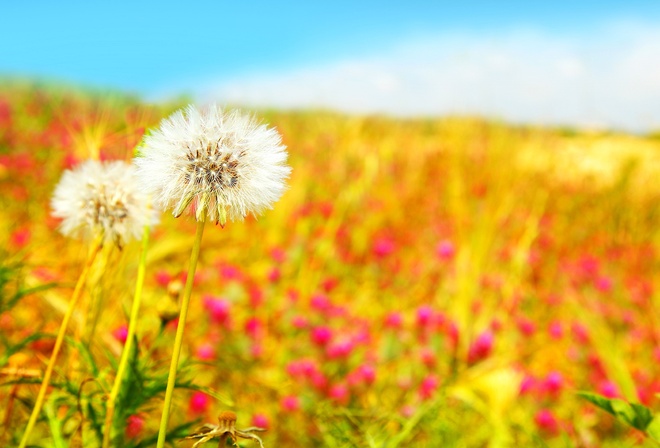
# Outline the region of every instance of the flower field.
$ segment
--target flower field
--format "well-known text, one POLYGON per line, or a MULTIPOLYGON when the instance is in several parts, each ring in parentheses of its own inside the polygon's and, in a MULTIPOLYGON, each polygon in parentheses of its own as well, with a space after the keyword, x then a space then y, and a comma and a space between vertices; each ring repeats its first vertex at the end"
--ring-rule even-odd
MULTIPOLYGON (((660 284, 658 256, 660 217, 660 142, 657 138, 519 126, 472 118, 402 120, 380 117, 349 117, 324 111, 294 112, 256 111, 257 118, 281 132, 292 171, 285 194, 261 217, 205 227, 168 428, 170 446, 191 447, 196 440, 181 440, 225 411, 235 411, 237 430, 257 426, 265 447, 590 447, 657 446, 658 435, 653 414, 660 403, 660 284)), ((143 136, 185 103, 149 104, 135 98, 8 81, 0 92, 0 446, 19 446, 59 329, 91 242, 67 238, 58 231, 61 220, 52 216, 51 196, 63 172, 89 159, 131 161, 143 136)), ((103 246, 92 265, 53 372, 47 396, 27 447, 99 447, 107 430, 112 432, 112 447, 155 447, 187 268, 195 232, 195 220, 163 211, 150 236, 135 345, 109 429, 103 422, 126 336, 140 257, 140 242, 103 246)), ((259 446, 255 440, 238 439, 241 447, 259 446)), ((218 446, 216 439, 197 446, 218 446)))

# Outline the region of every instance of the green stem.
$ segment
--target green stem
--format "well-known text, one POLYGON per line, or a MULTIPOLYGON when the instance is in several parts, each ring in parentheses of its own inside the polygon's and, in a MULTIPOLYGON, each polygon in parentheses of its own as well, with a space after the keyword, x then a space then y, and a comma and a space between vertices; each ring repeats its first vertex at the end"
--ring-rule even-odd
POLYGON ((198 221, 195 239, 191 254, 189 267, 177 328, 170 367, 162 415, 158 437, 157 448, 163 448, 165 444, 171 404, 182 343, 190 298, 191 296, 197 262, 198 261, 202 237, 204 229, 205 221, 198 221))
POLYGON ((43 378, 37 398, 28 422, 27 426, 20 443, 19 448, 25 448, 27 444, 29 437, 36 423, 41 410, 43 406, 47 390, 57 357, 61 348, 68 325, 69 321, 73 314, 76 304, 80 297, 91 267, 98 253, 102 246, 103 237, 101 234, 93 244, 88 255, 86 263, 76 285, 71 299, 57 335, 56 341, 43 378))
POLYGON ((141 252, 134 295, 130 316, 128 330, 126 339, 116 377, 107 404, 105 423, 105 428, 102 448, 108 448, 110 445, 112 424, 116 402, 132 349, 137 322, 146 268, 146 258, 149 236, 150 226, 145 224, 143 232, 141 252))

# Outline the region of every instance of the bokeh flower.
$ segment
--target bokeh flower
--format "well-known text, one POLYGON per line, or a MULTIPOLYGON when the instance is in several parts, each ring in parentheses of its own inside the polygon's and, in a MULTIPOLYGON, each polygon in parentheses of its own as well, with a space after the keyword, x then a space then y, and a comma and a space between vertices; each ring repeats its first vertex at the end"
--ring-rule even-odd
POLYGON ((63 219, 60 229, 65 236, 90 238, 103 233, 104 241, 114 242, 119 248, 130 239, 140 239, 145 225, 158 223, 158 211, 149 205, 149 196, 137 186, 134 166, 122 161, 102 162, 90 159, 71 170, 65 171, 55 189, 51 202, 53 216, 63 219))
POLYGON ((213 105, 201 110, 191 105, 184 111, 178 111, 162 121, 158 129, 144 138, 139 157, 135 161, 142 186, 153 195, 158 204, 164 208, 173 208, 173 215, 179 218, 189 207, 198 221, 209 219, 224 226, 227 220, 240 220, 249 214, 258 215, 279 199, 285 189, 285 179, 289 176, 290 168, 286 165, 287 153, 278 132, 237 111, 226 112, 217 106, 213 105))

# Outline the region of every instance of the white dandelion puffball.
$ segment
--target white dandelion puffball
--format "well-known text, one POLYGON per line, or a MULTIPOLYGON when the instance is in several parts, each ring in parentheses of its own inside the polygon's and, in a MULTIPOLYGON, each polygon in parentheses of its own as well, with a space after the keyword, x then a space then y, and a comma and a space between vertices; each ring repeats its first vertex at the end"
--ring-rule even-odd
POLYGON ((180 216, 189 208, 199 222, 208 219, 224 226, 227 220, 241 220, 250 213, 257 216, 279 199, 287 187, 285 183, 292 169, 286 164, 287 152, 280 135, 275 129, 259 123, 251 116, 242 114, 238 111, 225 112, 216 104, 200 110, 191 105, 185 111, 179 110, 162 121, 159 128, 144 138, 139 155, 134 161, 141 185, 163 209, 172 208, 174 217, 180 216))
POLYGON ((60 229, 64 235, 72 237, 93 237, 103 232, 104 241, 111 241, 121 248, 124 243, 132 239, 140 239, 145 225, 152 225, 158 223, 158 211, 149 205, 149 196, 138 188, 134 167, 130 164, 122 161, 102 162, 90 159, 71 170, 65 171, 55 189, 51 202, 53 216, 63 219, 60 229))

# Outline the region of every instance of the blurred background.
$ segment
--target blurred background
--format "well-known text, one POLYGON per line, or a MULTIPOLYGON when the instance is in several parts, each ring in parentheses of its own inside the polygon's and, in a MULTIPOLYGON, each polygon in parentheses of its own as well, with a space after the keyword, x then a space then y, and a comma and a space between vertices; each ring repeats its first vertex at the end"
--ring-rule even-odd
MULTIPOLYGON (((292 171, 287 192, 265 216, 206 230, 195 283, 170 427, 170 440, 188 437, 201 422, 215 422, 219 411, 230 409, 238 413, 237 427, 266 427, 265 447, 523 447, 582 448, 658 447, 660 432, 660 152, 660 1, 374 2, 199 2, 180 2, 17 2, 0 7, 0 446, 17 446, 32 410, 44 366, 87 253, 88 243, 68 240, 59 231, 61 221, 51 216, 51 196, 63 173, 88 159, 131 161, 145 133, 189 101, 246 107, 283 135, 292 171)), ((110 391, 127 334, 140 248, 134 241, 120 251, 106 245, 90 273, 81 307, 74 315, 42 416, 31 436, 32 446, 101 446, 110 391), (79 358, 79 368, 71 368, 64 357, 79 358)), ((152 447, 158 430, 175 329, 195 223, 164 212, 150 239, 135 355, 110 430, 115 447, 152 447)))
POLYGON ((150 100, 162 100, 186 94, 197 100, 258 107, 331 109, 355 113, 374 113, 398 116, 479 115, 516 122, 616 129, 644 133, 660 127, 660 3, 653 1, 460 2, 435 1, 387 2, 379 1, 273 2, 259 0, 250 2, 117 2, 94 5, 84 2, 36 2, 5 4, 0 17, 0 74, 134 92, 150 100))

